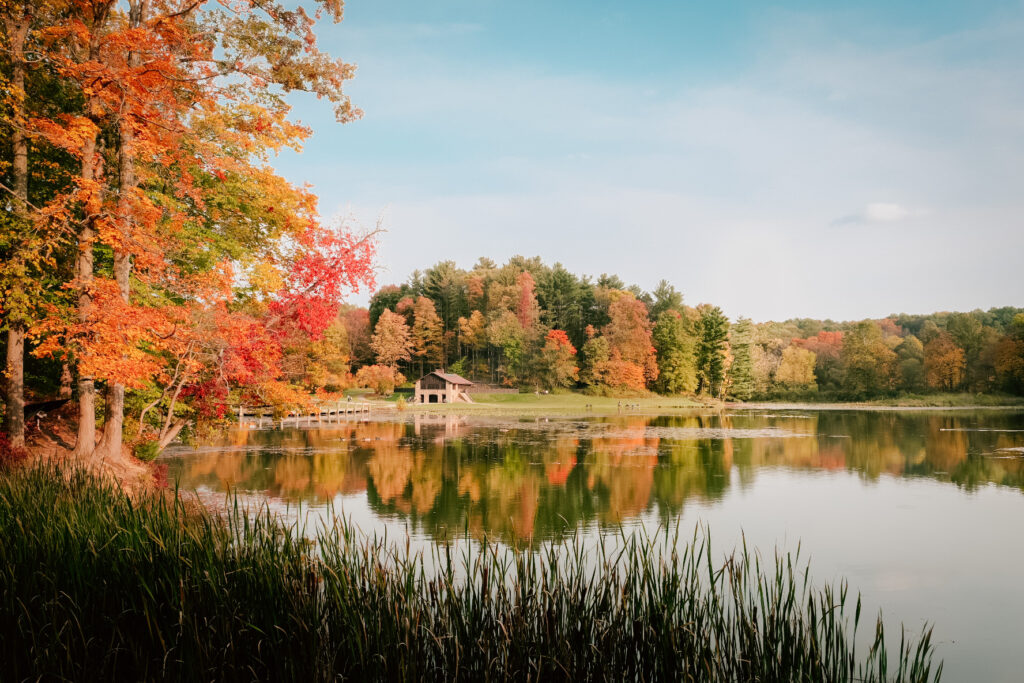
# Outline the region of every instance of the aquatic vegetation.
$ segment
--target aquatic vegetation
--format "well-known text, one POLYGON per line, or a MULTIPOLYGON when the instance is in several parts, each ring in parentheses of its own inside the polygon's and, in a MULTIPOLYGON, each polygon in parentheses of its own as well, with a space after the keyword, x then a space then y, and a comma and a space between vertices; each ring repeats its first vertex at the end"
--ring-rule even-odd
POLYGON ((744 547, 727 556, 713 552, 709 536, 700 532, 683 543, 670 531, 651 537, 624 534, 589 546, 578 537, 534 551, 519 551, 495 544, 436 545, 430 557, 409 553, 406 546, 363 534, 340 518, 309 541, 270 513, 235 508, 218 517, 176 495, 128 497, 117 488, 80 471, 62 472, 37 467, 0 476, 0 661, 11 680, 49 676, 79 680, 215 679, 220 680, 473 680, 935 681, 942 669, 934 663, 930 628, 911 641, 901 632, 897 651, 891 651, 880 616, 866 651, 854 647, 862 609, 844 585, 815 587, 798 555, 778 555, 766 561, 744 547))

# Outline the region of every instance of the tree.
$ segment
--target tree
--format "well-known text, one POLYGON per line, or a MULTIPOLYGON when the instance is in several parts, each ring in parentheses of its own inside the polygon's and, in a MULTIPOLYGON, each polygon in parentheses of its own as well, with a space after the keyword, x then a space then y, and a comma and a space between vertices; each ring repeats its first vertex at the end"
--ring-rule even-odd
POLYGON ((460 271, 453 261, 443 261, 426 270, 423 281, 424 294, 435 303, 435 307, 441 320, 444 331, 456 329, 458 318, 465 314, 467 306, 467 291, 464 271, 460 271))
POLYGON ((592 373, 596 385, 618 391, 643 392, 648 381, 643 367, 638 364, 623 359, 618 349, 612 349, 609 359, 595 363, 592 373))
POLYGON ((344 315, 339 315, 328 327, 319 338, 314 339, 297 325, 285 325, 278 335, 282 354, 281 363, 282 379, 295 386, 309 392, 324 391, 339 391, 350 385, 350 363, 352 356, 344 315))
POLYGON ((584 383, 591 387, 599 387, 602 383, 601 369, 611 358, 611 350, 607 339, 601 336, 597 336, 595 331, 592 327, 588 327, 586 332, 588 338, 582 348, 584 359, 584 366, 581 378, 584 383))
POLYGON ((843 379, 843 368, 841 360, 841 354, 843 346, 843 332, 821 330, 815 336, 804 338, 796 338, 791 341, 793 345, 814 352, 816 357, 815 375, 819 387, 835 389, 841 386, 843 379))
POLYGON ((739 318, 732 328, 729 339, 729 346, 733 356, 733 360, 730 369, 730 394, 740 400, 747 400, 753 395, 755 387, 753 369, 753 327, 751 321, 746 318, 739 318))
POLYGON ((4 118, 11 145, 9 185, 2 186, 10 194, 5 203, 8 218, 4 222, 3 237, 0 241, 11 245, 4 255, 6 266, 2 268, 3 295, 0 299, 0 309, 7 334, 4 389, 5 407, 5 429, 12 448, 23 448, 25 444, 24 383, 25 338, 31 315, 28 276, 34 250, 30 241, 23 235, 31 235, 32 205, 29 200, 29 136, 25 133, 28 116, 26 79, 29 65, 28 53, 41 13, 34 2, 0 2, 0 16, 3 26, 10 77, 8 83, 6 103, 10 110, 4 118))
POLYGON ((584 330, 586 325, 585 316, 592 304, 593 298, 592 288, 588 283, 572 274, 561 263, 557 263, 549 269, 544 269, 538 278, 536 293, 541 312, 541 322, 549 328, 565 330, 573 345, 582 345, 585 340, 584 330))
POLYGON ((865 397, 879 394, 892 388, 895 377, 895 365, 896 355, 886 344, 882 337, 882 332, 874 321, 862 321, 844 336, 841 358, 844 371, 843 388, 848 395, 854 397, 865 397))
POLYGON ((781 362, 783 350, 787 347, 782 339, 774 338, 754 345, 752 351, 752 359, 755 387, 757 393, 767 393, 772 389, 776 381, 777 372, 781 362))
POLYGON ((497 369, 501 373, 504 384, 514 385, 522 379, 525 373, 524 358, 524 351, 526 335, 516 315, 507 309, 490 322, 488 326, 488 336, 490 344, 499 350, 501 360, 497 369))
POLYGON ((373 295, 370 300, 368 310, 370 327, 375 328, 380 317, 385 310, 394 312, 398 312, 398 303, 409 295, 406 286, 385 285, 379 288, 373 295))
POLYGON ((374 353, 370 345, 372 335, 369 320, 369 314, 366 308, 351 307, 343 312, 341 319, 345 329, 352 360, 359 365, 371 364, 374 353))
POLYGON ((425 296, 421 296, 416 299, 413 311, 414 322, 412 328, 413 355, 420 360, 421 375, 424 371, 424 361, 441 368, 445 363, 443 327, 432 300, 425 296))
POLYGON ((659 373, 655 348, 652 343, 652 332, 646 306, 629 293, 619 293, 613 300, 609 307, 609 321, 602 331, 608 341, 611 351, 618 353, 622 361, 634 364, 641 368, 647 384, 653 383, 657 378, 659 373))
POLYGON ((985 358, 984 353, 987 346, 994 346, 996 341, 994 332, 983 325, 981 311, 969 313, 951 313, 946 322, 946 329, 955 344, 963 350, 965 361, 962 380, 970 390, 980 391, 986 389, 994 372, 992 368, 992 357, 985 358))
POLYGON ((667 311, 673 311, 681 315, 684 310, 683 299, 683 295, 679 292, 666 280, 661 279, 652 294, 654 300, 650 312, 650 317, 656 320, 660 318, 661 314, 667 311))
POLYGON ((718 394, 724 380, 725 360, 728 332, 728 320, 717 306, 705 304, 699 307, 699 315, 697 331, 696 361, 698 385, 697 389, 699 393, 718 394))
POLYGON ((469 318, 460 318, 458 322, 459 328, 459 341, 460 345, 470 349, 472 354, 472 372, 469 374, 474 375, 477 368, 477 353, 487 348, 488 343, 486 319, 479 310, 474 310, 469 318))
POLYGON ((951 391, 959 387, 963 380, 966 363, 965 353, 954 341, 952 335, 943 331, 924 346, 924 365, 925 375, 928 386, 935 388, 951 391))
POLYGON ((896 348, 897 360, 900 378, 899 383, 902 389, 909 391, 917 391, 923 388, 925 383, 924 356, 925 358, 924 346, 915 335, 911 334, 906 336, 896 348))
POLYGON ((658 392, 664 394, 678 394, 696 390, 697 384, 693 337, 688 332, 686 323, 680 313, 674 310, 665 310, 658 317, 652 333, 652 341, 656 350, 659 373, 655 386, 658 392))
POLYGON ((411 354, 413 347, 410 330, 403 316, 385 309, 379 317, 370 345, 376 356, 378 364, 396 369, 398 362, 411 360, 411 354))
POLYGON ((1005 389, 1018 393, 1024 393, 1024 313, 1018 313, 1010 325, 1006 334, 998 343, 995 354, 995 370, 997 379, 1005 389))
POLYGON ((535 293, 535 282, 533 276, 527 271, 523 271, 517 279, 518 293, 516 308, 516 315, 519 322, 524 331, 530 332, 539 321, 539 308, 535 293))
MULTIPOLYGON (((341 89, 354 69, 318 51, 313 29, 321 12, 250 3, 211 8, 202 2, 182 5, 129 0, 124 4, 98 0, 60 5, 46 21, 45 39, 33 48, 40 73, 49 70, 60 85, 35 91, 42 115, 3 117, 30 138, 32 148, 59 151, 53 158, 36 158, 43 178, 56 166, 67 178, 37 209, 36 228, 73 235, 75 275, 67 278, 62 263, 52 258, 47 278, 62 279, 76 296, 70 307, 55 306, 32 330, 40 345, 32 353, 73 360, 77 372, 79 413, 76 454, 82 458, 121 457, 126 393, 141 409, 139 435, 157 429, 160 445, 177 433, 186 418, 222 413, 228 390, 238 381, 259 381, 252 391, 283 396, 279 348, 297 326, 313 340, 321 340, 335 318, 342 293, 372 282, 373 241, 320 225, 313 195, 285 182, 264 164, 270 151, 299 144, 309 131, 288 121, 285 93, 299 89, 332 101, 339 122, 359 116, 341 89), (227 367, 228 359, 252 355, 232 350, 256 338, 264 344, 261 372, 227 367), (244 296, 233 302, 232 281, 235 266, 252 278, 244 296), (105 414, 102 439, 96 444, 96 389, 103 389, 105 414), (271 274, 260 282, 259 269, 271 274)), ((334 21, 341 20, 340 5, 329 1, 322 7, 334 21)))
POLYGON ((814 370, 816 361, 815 353, 809 350, 793 346, 789 346, 783 350, 780 363, 775 375, 776 381, 788 388, 803 388, 813 386, 815 382, 814 370))
POLYGON ((569 387, 579 379, 579 369, 576 364, 575 359, 577 351, 570 341, 564 330, 552 330, 546 335, 545 344, 542 350, 543 367, 542 382, 548 389, 569 387))

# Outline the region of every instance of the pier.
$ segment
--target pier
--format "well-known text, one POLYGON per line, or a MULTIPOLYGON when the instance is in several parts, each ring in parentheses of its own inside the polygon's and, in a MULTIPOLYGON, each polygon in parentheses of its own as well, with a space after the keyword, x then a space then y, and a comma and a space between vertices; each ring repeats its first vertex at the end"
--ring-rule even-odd
POLYGON ((239 406, 237 410, 239 425, 261 427, 265 425, 278 427, 310 425, 336 421, 355 415, 368 415, 371 410, 371 403, 364 401, 337 401, 317 406, 307 411, 298 412, 290 411, 286 416, 274 418, 272 406, 257 406, 253 407, 239 406))

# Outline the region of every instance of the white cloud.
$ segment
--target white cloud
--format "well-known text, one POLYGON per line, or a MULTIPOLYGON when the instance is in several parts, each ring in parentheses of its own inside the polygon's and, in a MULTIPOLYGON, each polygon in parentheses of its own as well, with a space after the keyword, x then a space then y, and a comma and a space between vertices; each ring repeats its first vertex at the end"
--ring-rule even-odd
POLYGON ((914 212, 898 204, 892 203, 871 203, 866 206, 864 212, 865 219, 871 222, 892 222, 899 221, 914 214, 914 212))
POLYGON ((909 218, 925 216, 928 212, 923 209, 909 208, 897 203, 876 202, 867 204, 862 210, 833 221, 833 225, 841 226, 846 225, 896 223, 909 218))

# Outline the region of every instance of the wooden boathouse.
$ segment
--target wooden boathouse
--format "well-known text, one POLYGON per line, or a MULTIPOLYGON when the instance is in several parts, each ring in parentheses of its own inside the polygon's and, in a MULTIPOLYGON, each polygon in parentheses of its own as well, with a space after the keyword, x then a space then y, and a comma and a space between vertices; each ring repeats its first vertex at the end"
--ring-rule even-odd
POLYGON ((467 392, 473 383, 454 373, 447 373, 442 370, 436 370, 422 377, 415 383, 414 398, 417 403, 421 404, 438 403, 473 402, 467 392))

